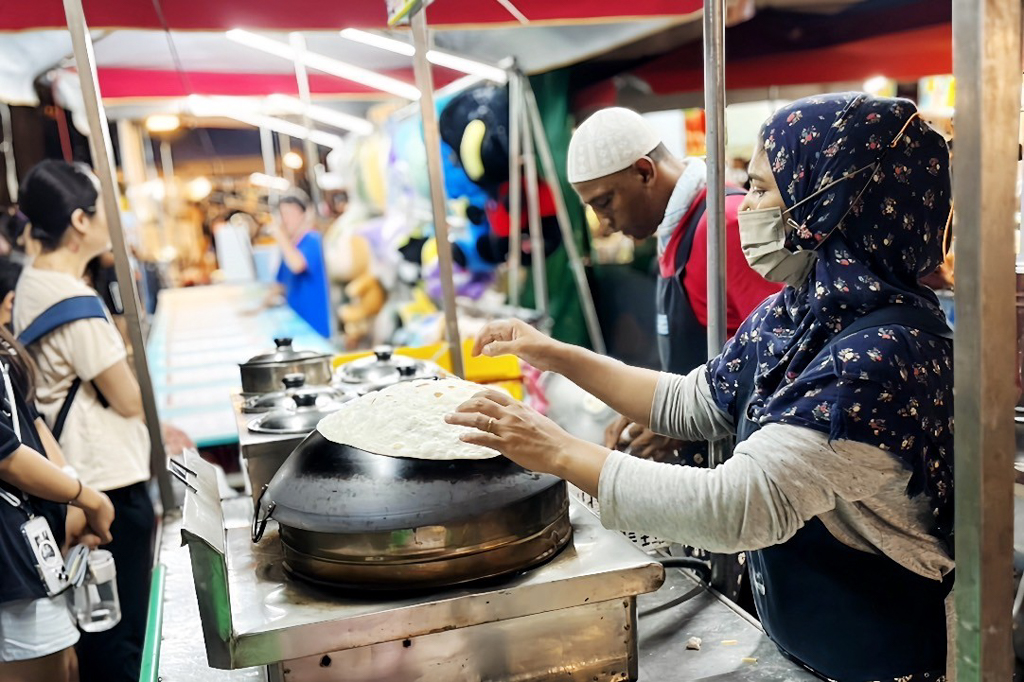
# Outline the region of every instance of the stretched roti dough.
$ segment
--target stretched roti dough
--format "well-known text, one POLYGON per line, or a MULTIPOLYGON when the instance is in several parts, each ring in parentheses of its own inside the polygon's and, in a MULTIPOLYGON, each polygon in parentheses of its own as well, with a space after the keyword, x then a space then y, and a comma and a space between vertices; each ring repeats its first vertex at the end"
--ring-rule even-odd
POLYGON ((348 402, 337 412, 323 419, 316 427, 322 436, 335 443, 347 445, 380 455, 432 460, 485 459, 500 456, 495 450, 463 442, 458 437, 475 429, 446 423, 444 417, 481 390, 483 386, 455 378, 446 378, 437 380, 416 380, 397 384, 348 402))

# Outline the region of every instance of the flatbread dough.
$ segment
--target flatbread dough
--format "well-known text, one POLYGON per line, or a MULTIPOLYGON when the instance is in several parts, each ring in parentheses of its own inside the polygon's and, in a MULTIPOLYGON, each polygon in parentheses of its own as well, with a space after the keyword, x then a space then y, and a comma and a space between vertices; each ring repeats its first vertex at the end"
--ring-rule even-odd
POLYGON ((444 417, 485 387, 455 378, 445 378, 436 380, 416 380, 397 384, 348 402, 337 412, 323 419, 317 427, 320 434, 334 443, 347 445, 380 455, 432 460, 487 459, 501 455, 498 451, 460 441, 460 436, 475 429, 446 423, 444 417))

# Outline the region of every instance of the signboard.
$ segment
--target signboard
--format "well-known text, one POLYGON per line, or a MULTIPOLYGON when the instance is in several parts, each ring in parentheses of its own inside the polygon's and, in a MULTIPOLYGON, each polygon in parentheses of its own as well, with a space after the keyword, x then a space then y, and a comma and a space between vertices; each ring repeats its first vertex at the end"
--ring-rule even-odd
POLYGON ((388 26, 392 27, 401 24, 408 23, 412 16, 423 9, 433 1, 431 0, 385 0, 386 2, 388 17, 388 26))

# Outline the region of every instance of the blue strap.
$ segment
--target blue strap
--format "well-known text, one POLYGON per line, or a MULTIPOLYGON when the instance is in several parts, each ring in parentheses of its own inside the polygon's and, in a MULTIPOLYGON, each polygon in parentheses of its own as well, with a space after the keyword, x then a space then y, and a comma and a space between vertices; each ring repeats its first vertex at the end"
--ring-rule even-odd
POLYGON ((18 335, 18 339, 24 346, 29 346, 62 326, 78 320, 96 318, 107 319, 106 310, 98 296, 91 295, 85 295, 62 300, 49 308, 42 313, 18 335))

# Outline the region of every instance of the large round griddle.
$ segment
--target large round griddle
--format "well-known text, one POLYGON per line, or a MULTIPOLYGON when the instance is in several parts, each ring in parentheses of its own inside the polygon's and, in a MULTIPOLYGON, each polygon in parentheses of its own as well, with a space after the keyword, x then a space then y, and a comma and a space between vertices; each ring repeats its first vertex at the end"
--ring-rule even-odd
POLYGON ((446 586, 516 572, 549 559, 567 543, 571 535, 565 482, 553 476, 529 472, 503 457, 481 460, 423 460, 379 455, 331 442, 315 431, 300 444, 270 482, 257 508, 257 518, 270 515, 278 522, 285 555, 285 567, 294 575, 317 583, 373 589, 404 590, 446 586))

